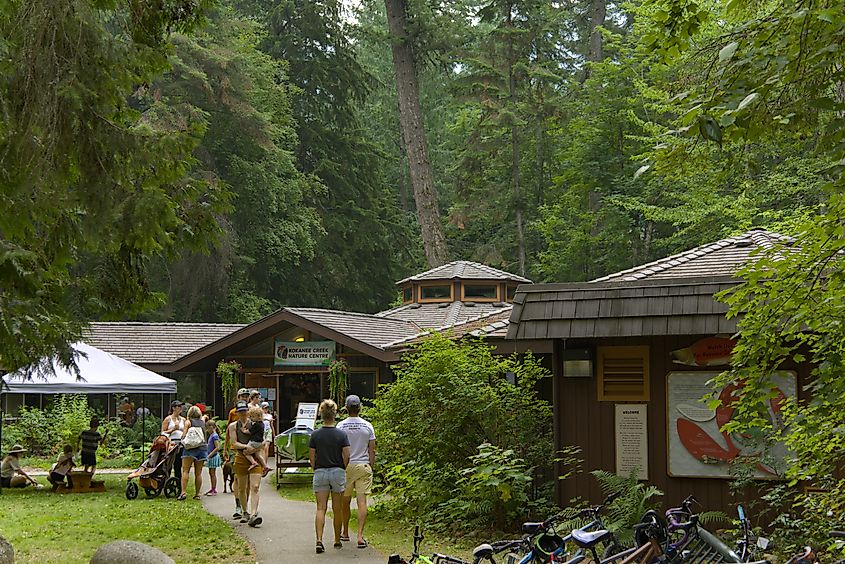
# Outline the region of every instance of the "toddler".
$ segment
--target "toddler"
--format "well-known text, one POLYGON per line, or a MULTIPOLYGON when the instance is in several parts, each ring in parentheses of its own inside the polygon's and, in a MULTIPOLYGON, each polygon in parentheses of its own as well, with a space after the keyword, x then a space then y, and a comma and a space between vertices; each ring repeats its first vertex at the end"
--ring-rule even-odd
POLYGON ((266 476, 271 470, 264 460, 262 453, 264 442, 265 425, 264 424, 264 410, 258 406, 254 406, 249 409, 247 422, 243 427, 243 431, 249 435, 248 448, 243 451, 244 456, 250 461, 251 465, 248 470, 249 472, 258 466, 263 466, 263 476, 266 476))

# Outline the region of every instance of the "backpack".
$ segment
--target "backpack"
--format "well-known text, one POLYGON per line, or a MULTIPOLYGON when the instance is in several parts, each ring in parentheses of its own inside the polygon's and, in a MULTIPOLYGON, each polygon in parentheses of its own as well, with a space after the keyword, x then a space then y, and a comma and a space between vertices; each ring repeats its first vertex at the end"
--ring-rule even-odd
POLYGON ((182 439, 181 442, 184 448, 189 450, 203 446, 205 443, 205 436, 202 427, 192 425, 182 439))

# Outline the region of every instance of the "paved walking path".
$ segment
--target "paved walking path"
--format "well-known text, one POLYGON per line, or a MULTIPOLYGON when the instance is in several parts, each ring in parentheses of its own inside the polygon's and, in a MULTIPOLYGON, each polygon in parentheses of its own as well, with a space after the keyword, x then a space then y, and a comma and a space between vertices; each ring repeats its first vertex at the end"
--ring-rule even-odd
POLYGON ((234 508, 233 494, 221 494, 211 497, 203 496, 203 505, 211 513, 219 516, 228 522, 251 543, 255 550, 258 563, 296 564, 302 562, 311 562, 373 564, 384 564, 388 559, 372 548, 358 549, 354 541, 345 544, 341 550, 333 548, 333 534, 330 516, 328 516, 323 540, 327 551, 319 555, 315 553, 314 517, 315 504, 289 500, 281 497, 275 489, 271 474, 261 482, 259 514, 264 520, 261 526, 253 528, 232 519, 234 508))

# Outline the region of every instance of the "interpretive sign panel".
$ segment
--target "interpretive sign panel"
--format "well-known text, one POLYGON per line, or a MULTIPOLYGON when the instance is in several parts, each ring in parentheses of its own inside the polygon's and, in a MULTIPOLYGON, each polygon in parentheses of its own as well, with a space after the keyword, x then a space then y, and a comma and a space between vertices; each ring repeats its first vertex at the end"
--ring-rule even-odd
MULTIPOLYGON (((757 457, 755 476, 762 478, 774 478, 778 476, 776 461, 785 459, 789 453, 783 445, 776 445, 772 451, 762 454, 760 446, 751 440, 750 436, 723 432, 721 428, 733 418, 734 409, 731 404, 736 392, 742 384, 732 384, 715 390, 708 382, 720 372, 697 371, 693 372, 670 372, 667 377, 667 422, 669 454, 668 458, 669 474, 675 477, 731 478, 731 462, 738 457, 757 457), (708 404, 709 400, 721 399, 721 405, 713 409, 708 404)), ((785 402, 795 400, 797 386, 795 372, 781 371, 773 375, 772 397, 765 406, 775 427, 781 425, 781 411, 785 402)))
POLYGON ((627 477, 636 469, 638 480, 648 480, 648 445, 647 422, 647 406, 643 404, 615 404, 615 436, 616 458, 616 473, 627 477))

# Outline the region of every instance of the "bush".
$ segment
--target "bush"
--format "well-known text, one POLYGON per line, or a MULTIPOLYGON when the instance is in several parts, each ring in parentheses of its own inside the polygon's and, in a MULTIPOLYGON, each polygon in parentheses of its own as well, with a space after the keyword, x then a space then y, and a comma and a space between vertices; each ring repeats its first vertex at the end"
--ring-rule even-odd
MULTIPOLYGON (((17 422, 3 427, 3 449, 8 450, 13 444, 20 444, 29 450, 31 454, 52 457, 59 453, 66 443, 75 447, 80 433, 89 428, 91 418, 98 414, 88 405, 87 396, 78 394, 55 395, 52 405, 46 409, 22 407, 17 422)), ((108 437, 98 452, 102 458, 116 457, 132 458, 141 446, 142 430, 142 423, 140 419, 131 427, 125 427, 117 420, 104 421, 101 417, 100 433, 108 437)), ((148 445, 160 431, 160 419, 153 417, 147 417, 143 428, 148 445)))
POLYGON ((384 487, 389 509, 406 516, 468 529, 512 524, 526 517, 532 506, 548 503, 539 492, 548 492, 534 476, 541 474, 549 475, 554 453, 551 428, 552 410, 550 405, 539 398, 535 388, 539 380, 550 375, 532 356, 493 356, 491 347, 479 342, 457 342, 436 334, 425 340, 396 367, 396 382, 382 386, 370 412, 379 442, 378 456, 384 472, 384 487), (508 383, 506 373, 516 374, 516 384, 508 383))

